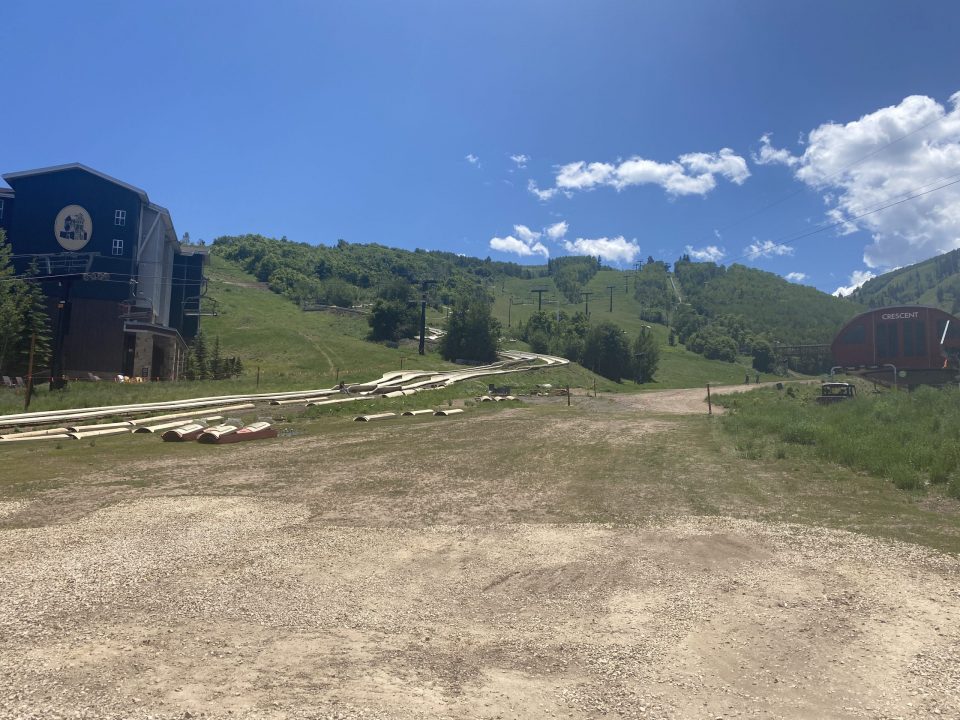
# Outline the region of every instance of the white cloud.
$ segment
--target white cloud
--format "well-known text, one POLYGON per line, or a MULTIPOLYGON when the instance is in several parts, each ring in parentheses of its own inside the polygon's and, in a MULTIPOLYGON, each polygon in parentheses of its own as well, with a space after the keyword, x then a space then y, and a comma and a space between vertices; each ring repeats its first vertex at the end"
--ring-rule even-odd
POLYGON ((556 188, 550 188, 545 190, 541 190, 533 179, 529 179, 527 187, 529 192, 533 194, 543 201, 551 199, 558 191, 556 188))
POLYGON ((466 155, 464 159, 469 163, 478 167, 480 166, 480 161, 479 157, 471 153, 466 155))
POLYGON ((696 249, 689 245, 685 248, 687 254, 694 260, 702 262, 718 262, 724 258, 726 254, 724 250, 714 245, 709 245, 700 249, 696 249))
POLYGON ((761 242, 756 240, 743 250, 749 259, 770 258, 768 257, 791 255, 794 253, 794 248, 785 244, 775 243, 769 239, 761 242))
POLYGON ((557 188, 576 189, 588 189, 598 184, 603 184, 609 182, 615 167, 606 163, 593 163, 587 164, 582 161, 562 165, 556 177, 556 184, 557 188))
POLYGON ((608 186, 620 190, 633 186, 653 184, 660 186, 670 195, 705 195, 716 187, 718 175, 738 185, 743 183, 750 175, 745 159, 726 147, 715 153, 690 153, 682 155, 675 161, 664 163, 636 156, 616 163, 577 161, 560 166, 555 178, 555 187, 548 190, 539 190, 533 182, 527 188, 543 200, 549 199, 558 191, 589 190, 599 186, 608 186))
POLYGON ((516 165, 520 169, 526 168, 527 163, 530 159, 527 155, 520 153, 522 154, 510 155, 509 157, 516 165))
POLYGON ((803 154, 793 157, 787 151, 773 148, 767 135, 761 138, 760 158, 769 146, 767 158, 793 167, 796 177, 814 189, 830 195, 828 218, 841 224, 841 234, 863 229, 870 233, 872 241, 864 250, 863 260, 869 268, 905 265, 960 247, 960 184, 947 187, 864 217, 860 215, 917 193, 946 185, 960 166, 960 96, 959 92, 951 96, 949 109, 928 96, 910 96, 893 106, 882 108, 846 124, 826 123, 808 132, 803 154))
POLYGON ((807 278, 807 274, 800 272, 790 272, 783 277, 790 282, 794 282, 798 283, 801 282, 807 278))
POLYGON ((832 294, 843 297, 848 295, 860 287, 866 282, 877 276, 869 270, 857 270, 852 273, 849 278, 850 285, 838 287, 832 294))
POLYGON ((723 148, 717 153, 691 153, 680 156, 679 160, 689 172, 712 174, 718 174, 741 186, 750 176, 746 161, 743 157, 736 155, 731 148, 723 148))
POLYGON ((788 150, 775 148, 773 147, 770 139, 773 134, 767 133, 760 137, 761 144, 759 153, 753 153, 751 157, 754 162, 761 165, 772 164, 782 164, 791 167, 795 166, 800 162, 800 158, 792 155, 788 150))
POLYGON ((518 238, 529 245, 536 241, 541 237, 542 233, 540 232, 532 231, 528 226, 518 224, 514 226, 514 230, 518 238))
POLYGON ((545 232, 551 240, 558 241, 566 235, 569 227, 567 221, 560 221, 546 228, 545 232))
POLYGON ((549 249, 536 240, 528 242, 512 236, 505 237, 494 237, 488 242, 491 249, 514 254, 525 257, 541 254, 545 258, 549 257, 549 249))
POLYGON ((580 255, 598 256, 609 261, 623 263, 630 263, 640 256, 640 248, 635 241, 627 241, 622 235, 612 238, 602 237, 593 239, 585 238, 578 238, 574 241, 564 240, 563 245, 568 252, 580 255))

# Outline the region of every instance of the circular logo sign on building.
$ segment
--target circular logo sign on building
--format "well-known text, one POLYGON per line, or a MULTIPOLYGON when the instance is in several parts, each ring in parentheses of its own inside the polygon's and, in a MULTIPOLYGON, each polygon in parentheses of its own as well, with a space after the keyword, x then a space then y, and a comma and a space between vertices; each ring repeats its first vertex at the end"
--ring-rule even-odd
POLYGON ((77 251, 83 248, 89 241, 92 236, 93 226, 90 214, 82 207, 78 205, 68 205, 61 210, 56 217, 54 231, 57 242, 67 251, 77 251))

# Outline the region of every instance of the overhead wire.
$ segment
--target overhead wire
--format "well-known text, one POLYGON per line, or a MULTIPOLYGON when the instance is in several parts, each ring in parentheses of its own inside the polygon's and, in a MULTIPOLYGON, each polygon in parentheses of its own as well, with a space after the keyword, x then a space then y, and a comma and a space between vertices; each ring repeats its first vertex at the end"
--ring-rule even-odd
MULTIPOLYGON (((883 201, 885 204, 865 212, 824 225, 817 228, 785 239, 772 244, 769 248, 778 247, 785 247, 790 243, 795 243, 803 239, 852 222, 884 210, 904 203, 960 183, 960 179, 958 179, 924 192, 916 192, 919 188, 927 187, 930 183, 907 192, 914 193, 907 197, 897 196, 902 198, 893 202, 883 201)), ((733 259, 734 262, 741 259, 754 259, 764 253, 756 251, 746 253, 733 259)), ((960 173, 958 173, 948 177, 959 177, 960 173)))
MULTIPOLYGON (((942 115, 887 143, 877 148, 828 175, 819 182, 825 182, 845 173, 866 160, 886 150, 892 146, 945 119, 947 115, 942 115)), ((803 193, 809 188, 801 187, 796 190, 769 203, 743 216, 717 228, 716 232, 721 232, 737 225, 803 193)))

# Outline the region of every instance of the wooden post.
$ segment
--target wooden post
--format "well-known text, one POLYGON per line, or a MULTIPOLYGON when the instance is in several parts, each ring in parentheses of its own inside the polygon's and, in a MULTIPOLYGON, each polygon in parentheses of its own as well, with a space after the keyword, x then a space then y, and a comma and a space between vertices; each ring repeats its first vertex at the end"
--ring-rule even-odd
POLYGON ((707 383, 707 389, 708 411, 708 415, 712 415, 712 403, 710 389, 710 385, 711 384, 707 383))
POLYGON ((338 384, 339 382, 339 367, 337 367, 335 368, 336 374, 335 384, 338 384))
POLYGON ((256 386, 259 390, 260 384, 260 379, 261 375, 260 370, 260 366, 257 366, 256 385, 256 386))
POLYGON ((568 408, 571 404, 570 393, 570 388, 568 384, 566 388, 567 396, 567 402, 568 408))
POLYGON ((596 381, 595 377, 593 381, 593 386, 594 398, 598 397, 597 396, 596 381))
POLYGON ((31 341, 29 353, 27 379, 25 393, 24 412, 28 411, 31 399, 33 387, 33 369, 35 346, 36 336, 35 333, 31 336, 31 341))

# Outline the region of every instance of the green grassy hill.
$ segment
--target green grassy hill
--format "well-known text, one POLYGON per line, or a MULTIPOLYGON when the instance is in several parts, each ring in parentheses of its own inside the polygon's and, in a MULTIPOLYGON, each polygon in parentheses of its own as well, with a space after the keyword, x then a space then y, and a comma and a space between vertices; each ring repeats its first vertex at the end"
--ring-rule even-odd
POLYGON ((960 312, 960 250, 954 250, 921 262, 886 273, 870 280, 849 297, 867 307, 881 307, 893 305, 925 305, 937 307, 952 313, 960 312))
MULTIPOLYGON (((589 299, 590 322, 611 321, 623 328, 631 338, 637 335, 642 327, 650 327, 660 346, 660 365, 653 382, 643 385, 647 389, 661 389, 703 386, 708 382, 725 384, 742 383, 750 362, 749 358, 742 358, 737 364, 711 360, 688 351, 679 345, 672 347, 668 345, 668 328, 664 325, 645 321, 640 318, 641 304, 635 299, 630 274, 617 270, 605 269, 597 272, 584 289, 594 294, 589 299), (610 310, 610 286, 613 286, 613 311, 610 310)), ((543 298, 543 311, 556 312, 559 304, 560 309, 569 314, 585 309, 585 303, 570 304, 558 291, 550 277, 529 279, 517 278, 502 278, 493 286, 495 315, 503 324, 505 338, 517 337, 519 323, 527 321, 538 308, 537 294, 530 292, 537 288, 546 288, 543 298)), ((620 388, 637 388, 633 382, 625 381, 620 388)), ((774 379, 773 375, 762 375, 762 380, 774 379)))
MULTIPOLYGON (((220 337, 223 355, 240 355, 246 367, 245 381, 254 376, 259 365, 263 382, 277 388, 332 385, 339 367, 341 379, 354 380, 367 379, 387 370, 399 369, 402 355, 405 368, 436 368, 453 367, 434 352, 420 358, 413 344, 396 349, 363 340, 369 330, 364 316, 301 311, 293 302, 272 292, 234 264, 215 255, 211 255, 209 296, 217 302, 219 316, 202 321, 207 338, 220 337)), ((590 303, 591 318, 595 321, 611 319, 633 336, 645 325, 649 325, 662 346, 660 369, 654 383, 643 386, 656 389, 699 386, 709 383, 741 383, 744 378, 745 366, 707 360, 680 347, 667 346, 667 328, 639 320, 639 306, 631 293, 623 293, 623 272, 603 269, 593 278, 587 289, 605 293, 590 303), (609 293, 605 286, 616 283, 613 314, 609 312, 609 293)), ((525 343, 514 340, 516 324, 536 310, 536 296, 528 293, 533 287, 549 287, 554 295, 544 294, 544 307, 556 309, 556 291, 550 279, 505 278, 490 287, 495 295, 494 315, 503 322, 504 349, 526 349, 525 343), (509 298, 528 300, 530 304, 509 306, 509 298)), ((552 385, 592 388, 595 381, 600 391, 626 391, 639 389, 633 382, 613 383, 579 366, 529 373, 510 381, 521 387, 549 381, 552 385)), ((430 325, 442 325, 443 314, 432 309, 427 318, 430 325)), ((561 298, 561 308, 571 312, 584 307, 570 305, 561 298)))

